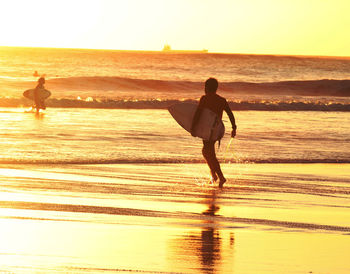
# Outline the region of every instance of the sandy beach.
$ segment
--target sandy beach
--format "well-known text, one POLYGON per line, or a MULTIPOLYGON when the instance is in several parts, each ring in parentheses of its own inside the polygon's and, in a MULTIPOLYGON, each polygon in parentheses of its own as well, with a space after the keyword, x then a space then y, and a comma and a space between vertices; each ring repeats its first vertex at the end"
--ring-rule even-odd
POLYGON ((350 164, 223 164, 228 181, 222 190, 208 183, 207 168, 204 164, 116 164, 112 165, 19 165, 1 166, 0 220, 1 224, 0 271, 6 273, 75 273, 124 272, 231 273, 349 273, 350 265, 346 251, 350 243, 349 185, 350 164))

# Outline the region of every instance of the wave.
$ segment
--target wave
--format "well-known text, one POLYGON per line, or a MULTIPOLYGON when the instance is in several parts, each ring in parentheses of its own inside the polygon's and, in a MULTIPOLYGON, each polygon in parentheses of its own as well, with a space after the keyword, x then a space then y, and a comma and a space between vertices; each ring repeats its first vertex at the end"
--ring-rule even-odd
MULTIPOLYGON (((88 108, 111 109, 166 109, 170 106, 182 102, 197 104, 198 100, 170 99, 118 99, 114 100, 110 99, 95 99, 89 96, 86 100, 76 99, 59 99, 53 98, 46 101, 47 107, 60 108, 88 108)), ((345 102, 313 101, 281 100, 272 100, 252 101, 238 100, 236 101, 229 101, 229 104, 232 110, 248 110, 271 111, 343 111, 347 112, 350 111, 350 102, 345 102)), ((29 107, 32 103, 28 99, 10 98, 0 98, 0 107, 29 107)))
MULTIPOLYGON (((191 98, 199 98, 203 93, 203 82, 172 81, 115 77, 70 77, 68 78, 52 78, 47 81, 46 87, 52 91, 52 96, 46 101, 48 107, 69 108, 95 108, 118 109, 165 109, 173 104, 184 101, 198 103, 191 98)), ((238 82, 220 82, 219 90, 228 100, 233 110, 283 110, 340 111, 350 111, 350 80, 316 80, 312 81, 289 81, 262 83, 238 82)), ((29 106, 33 103, 28 99, 8 96, 0 99, 0 107, 10 107, 29 106)), ((28 88, 29 82, 21 84, 28 88)), ((16 86, 16 91, 21 87, 16 86)), ((19 96, 18 91, 15 96, 19 96)))
MULTIPOLYGON (((178 93, 196 91, 203 91, 203 82, 179 81, 171 81, 148 79, 137 79, 118 77, 71 77, 69 78, 57 78, 48 80, 47 83, 52 89, 79 90, 92 90, 137 91, 158 91, 174 93, 178 93)), ((327 96, 350 97, 350 80, 338 80, 324 79, 321 80, 280 81, 276 82, 255 83, 249 82, 221 82, 219 87, 221 91, 227 92, 249 94, 267 94, 290 95, 313 96, 327 96)))
POLYGON ((117 77, 112 77, 97 76, 93 77, 80 77, 58 78, 51 79, 47 81, 47 85, 51 86, 49 87, 70 90, 97 90, 134 91, 159 91, 178 92, 190 90, 195 90, 202 89, 203 83, 198 82, 182 81, 172 81, 149 79, 140 79, 117 77))
MULTIPOLYGON (((148 93, 157 92, 165 93, 172 98, 176 98, 184 93, 188 93, 192 94, 198 92, 202 93, 204 89, 204 80, 201 82, 178 80, 137 79, 133 78, 106 76, 92 76, 90 77, 78 77, 56 78, 47 79, 46 83, 46 87, 53 92, 53 96, 62 98, 61 94, 69 94, 76 98, 79 93, 83 93, 88 91, 95 94, 99 97, 114 95, 116 97, 121 96, 123 92, 135 92, 136 97, 140 91, 148 93)), ((350 97, 350 79, 338 80, 331 79, 313 80, 299 80, 287 81, 265 82, 243 82, 239 81, 233 82, 223 82, 219 80, 219 90, 226 93, 252 95, 287 95, 310 96, 325 96, 350 97)), ((2 83, 2 90, 6 86, 10 89, 20 90, 35 86, 36 83, 29 81, 23 81, 15 82, 11 81, 2 83)))

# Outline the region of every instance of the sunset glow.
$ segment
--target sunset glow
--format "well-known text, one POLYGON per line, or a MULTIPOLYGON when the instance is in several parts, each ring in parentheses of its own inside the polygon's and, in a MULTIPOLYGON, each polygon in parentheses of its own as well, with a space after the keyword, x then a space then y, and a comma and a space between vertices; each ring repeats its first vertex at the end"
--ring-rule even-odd
POLYGON ((175 1, 153 0, 146 1, 138 0, 123 1, 101 0, 50 1, 38 0, 28 1, 14 0, 0 3, 2 32, 0 36, 0 46, 60 47, 135 50, 161 50, 165 43, 169 43, 173 49, 198 50, 207 49, 211 52, 274 54, 320 55, 349 56, 350 40, 347 33, 350 26, 349 10, 350 2, 343 0, 306 1, 300 0, 292 1, 264 0, 239 0, 235 1, 225 0, 214 1, 184 0, 175 1))

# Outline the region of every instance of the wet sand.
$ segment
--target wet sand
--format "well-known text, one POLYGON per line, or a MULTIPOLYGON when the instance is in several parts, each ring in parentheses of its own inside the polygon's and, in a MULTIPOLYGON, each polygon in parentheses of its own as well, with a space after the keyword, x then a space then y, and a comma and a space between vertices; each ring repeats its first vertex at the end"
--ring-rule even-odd
POLYGON ((350 273, 348 254, 350 243, 350 164, 224 164, 223 169, 228 181, 222 190, 208 183, 208 168, 202 164, 115 164, 111 165, 24 165, 0 166, 1 191, 0 196, 0 271, 14 273, 32 272, 37 273, 92 273, 121 271, 136 272, 226 273, 350 273))

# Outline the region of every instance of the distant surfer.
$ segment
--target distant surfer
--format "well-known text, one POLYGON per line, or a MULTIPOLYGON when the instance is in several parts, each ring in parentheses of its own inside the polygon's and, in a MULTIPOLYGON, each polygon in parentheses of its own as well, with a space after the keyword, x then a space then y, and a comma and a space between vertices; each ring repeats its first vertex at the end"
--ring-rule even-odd
POLYGON ((31 108, 32 109, 28 112, 33 112, 35 108, 37 114, 39 114, 41 109, 44 110, 46 109, 45 103, 45 99, 46 99, 51 96, 51 92, 50 91, 45 89, 44 84, 45 84, 45 80, 44 76, 43 76, 38 79, 38 83, 36 87, 32 89, 29 89, 23 92, 23 96, 33 101, 34 103, 31 108))
MULTIPOLYGON (((209 78, 205 83, 205 95, 201 97, 197 109, 193 118, 191 129, 191 133, 194 137, 194 130, 199 120, 202 110, 206 108, 214 112, 218 117, 221 121, 223 112, 224 110, 226 112, 230 120, 232 126, 232 130, 231 135, 232 138, 236 136, 236 125, 234 116, 225 98, 218 95, 216 93, 218 86, 218 81, 214 78, 209 78)), ((214 182, 219 179, 219 187, 222 187, 226 180, 221 170, 221 168, 215 152, 215 141, 208 141, 203 139, 203 144, 202 153, 210 169, 211 175, 214 182)))
POLYGON ((44 100, 39 94, 41 91, 45 89, 44 85, 45 83, 45 79, 44 77, 40 77, 38 80, 38 84, 34 90, 34 107, 36 110, 37 115, 41 109, 45 110, 46 108, 44 100))

